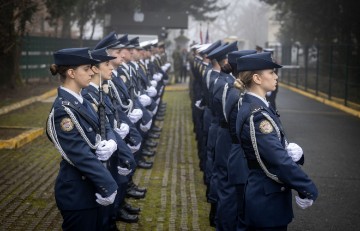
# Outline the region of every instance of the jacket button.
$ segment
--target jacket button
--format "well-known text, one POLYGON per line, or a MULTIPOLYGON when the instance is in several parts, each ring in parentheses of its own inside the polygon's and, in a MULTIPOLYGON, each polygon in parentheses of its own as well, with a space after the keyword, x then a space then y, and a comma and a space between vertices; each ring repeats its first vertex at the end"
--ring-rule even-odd
POLYGON ((87 178, 84 176, 81 177, 83 181, 84 180, 87 178))
POLYGON ((89 129, 90 133, 92 130, 91 126, 89 129))
POLYGON ((280 191, 281 189, 281 191, 285 191, 285 187, 281 187, 280 191))

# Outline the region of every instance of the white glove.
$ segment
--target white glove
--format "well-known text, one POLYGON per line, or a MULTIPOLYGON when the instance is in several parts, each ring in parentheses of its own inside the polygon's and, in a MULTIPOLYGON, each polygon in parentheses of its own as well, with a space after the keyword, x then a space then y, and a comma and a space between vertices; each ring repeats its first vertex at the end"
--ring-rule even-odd
POLYGON ((128 124, 124 123, 121 123, 120 126, 120 128, 116 128, 114 129, 116 133, 120 135, 123 140, 126 136, 127 136, 129 132, 129 128, 128 124))
POLYGON ((151 99, 148 95, 142 94, 144 95, 140 95, 138 98, 140 102, 142 105, 143 106, 145 107, 150 105, 151 103, 151 99))
POLYGON ((110 140, 107 141, 107 140, 100 141, 95 152, 97 156, 100 161, 105 161, 109 159, 113 153, 117 148, 117 144, 114 140, 110 139, 110 140))
POLYGON ((157 81, 158 82, 161 80, 163 75, 161 73, 157 73, 153 75, 153 79, 157 81))
POLYGON ((151 120, 145 125, 144 126, 141 122, 140 124, 140 128, 143 132, 147 132, 150 128, 152 124, 152 120, 151 120))
POLYGON ((162 65, 164 66, 161 66, 162 71, 166 72, 168 68, 166 65, 162 65))
POLYGON ((296 201, 297 204, 300 208, 305 209, 311 206, 312 206, 313 202, 313 200, 311 199, 305 198, 303 199, 296 195, 295 197, 296 201))
POLYGON ((150 86, 147 90, 146 88, 146 93, 149 95, 147 96, 154 97, 157 95, 157 91, 154 86, 150 86))
POLYGON ((143 114, 142 110, 140 109, 134 109, 133 111, 128 114, 128 118, 129 118, 131 122, 135 124, 137 122, 142 118, 143 114))
POLYGON ((150 83, 155 89, 157 86, 157 81, 153 80, 151 80, 150 83))
POLYGON ((132 146, 128 144, 128 146, 130 149, 132 153, 134 153, 140 149, 141 143, 137 144, 139 145, 133 146, 132 146))
POLYGON ((271 96, 272 92, 273 91, 269 91, 266 93, 266 96, 269 96, 267 97, 271 96))
POLYGON ((119 166, 117 166, 118 170, 118 174, 122 176, 126 176, 132 172, 132 170, 127 168, 123 168, 119 166))
POLYGON ((303 154, 303 151, 301 147, 295 143, 289 143, 287 147, 286 148, 287 151, 289 156, 293 159, 294 162, 296 162, 300 160, 303 154))
POLYGON ((201 110, 205 109, 204 108, 204 106, 200 106, 200 105, 202 101, 203 100, 197 100, 195 104, 195 106, 201 110))
POLYGON ((116 193, 117 195, 117 189, 115 192, 108 197, 105 198, 100 195, 99 193, 95 193, 96 197, 97 197, 96 202, 101 205, 106 206, 107 206, 113 203, 115 199, 116 193))

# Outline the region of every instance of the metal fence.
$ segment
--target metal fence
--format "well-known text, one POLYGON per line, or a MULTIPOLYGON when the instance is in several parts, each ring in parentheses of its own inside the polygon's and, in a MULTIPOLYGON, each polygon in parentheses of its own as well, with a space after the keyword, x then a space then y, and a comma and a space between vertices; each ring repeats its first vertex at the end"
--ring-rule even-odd
POLYGON ((360 110, 360 55, 356 53, 356 49, 348 45, 339 45, 331 44, 329 45, 323 45, 301 46, 297 45, 289 46, 282 46, 275 47, 274 58, 285 67, 280 70, 279 81, 317 95, 343 104, 360 110))
POLYGON ((46 37, 26 36, 23 40, 22 45, 22 49, 20 61, 20 70, 21 76, 26 82, 33 78, 40 79, 44 79, 52 76, 49 70, 49 66, 53 63, 53 52, 64 48, 77 47, 92 47, 97 44, 98 40, 89 40, 69 39, 46 37))

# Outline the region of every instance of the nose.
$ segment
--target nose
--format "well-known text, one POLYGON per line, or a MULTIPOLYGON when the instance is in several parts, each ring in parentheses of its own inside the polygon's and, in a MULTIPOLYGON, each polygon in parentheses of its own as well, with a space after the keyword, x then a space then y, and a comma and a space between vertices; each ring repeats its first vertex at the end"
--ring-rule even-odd
POLYGON ((278 75, 274 72, 275 78, 276 81, 278 79, 278 75))

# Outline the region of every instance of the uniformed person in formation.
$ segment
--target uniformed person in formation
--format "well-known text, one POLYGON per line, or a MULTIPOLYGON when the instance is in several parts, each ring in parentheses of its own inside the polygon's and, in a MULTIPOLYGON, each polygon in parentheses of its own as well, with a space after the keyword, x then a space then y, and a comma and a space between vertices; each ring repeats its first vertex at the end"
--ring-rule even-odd
POLYGON ((60 153, 62 157, 59 173, 55 183, 55 197, 57 205, 62 215, 63 219, 62 230, 103 230, 103 216, 101 206, 108 206, 114 202, 118 187, 110 172, 106 169, 101 161, 107 161, 117 149, 116 137, 108 124, 105 128, 106 135, 106 139, 102 140, 99 134, 99 119, 97 114, 89 102, 81 96, 80 91, 89 85, 93 73, 91 66, 100 62, 99 60, 93 59, 88 48, 71 48, 58 51, 54 53, 54 64, 51 65, 50 70, 53 75, 60 74, 61 85, 58 89, 58 95, 55 100, 47 121, 47 133, 49 138, 60 153))
POLYGON ((292 199, 292 189, 296 191, 295 200, 298 206, 304 209, 311 206, 318 196, 317 188, 310 178, 306 175, 299 165, 303 163, 303 153, 301 147, 294 143, 289 143, 286 139, 284 131, 278 115, 265 99, 267 92, 275 90, 278 78, 273 69, 282 67, 273 62, 269 52, 261 53, 248 55, 237 59, 237 67, 239 74, 235 84, 241 89, 246 91, 239 109, 236 124, 236 133, 240 142, 248 162, 248 166, 250 170, 245 189, 245 199, 244 220, 249 230, 287 230, 287 226, 293 220, 292 199))

